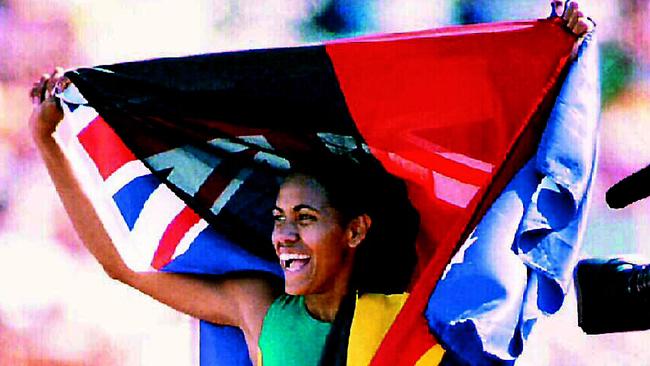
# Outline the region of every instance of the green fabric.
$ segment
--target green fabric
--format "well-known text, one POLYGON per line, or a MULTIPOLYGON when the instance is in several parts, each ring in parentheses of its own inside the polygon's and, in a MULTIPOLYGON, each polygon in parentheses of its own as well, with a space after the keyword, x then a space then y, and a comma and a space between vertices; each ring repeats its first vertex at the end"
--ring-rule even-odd
POLYGON ((264 319, 259 342, 262 358, 262 366, 318 366, 323 351, 332 324, 315 319, 308 313, 303 296, 291 296, 286 294, 277 298, 270 307, 264 319))

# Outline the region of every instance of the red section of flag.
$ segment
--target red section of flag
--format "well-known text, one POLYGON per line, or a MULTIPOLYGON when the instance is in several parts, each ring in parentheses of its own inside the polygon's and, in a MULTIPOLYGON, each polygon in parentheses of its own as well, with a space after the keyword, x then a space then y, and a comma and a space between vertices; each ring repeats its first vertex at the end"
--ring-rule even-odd
POLYGON ((101 116, 97 116, 89 125, 79 133, 78 139, 97 167, 101 176, 105 180, 114 172, 119 168, 128 162, 136 160, 135 156, 126 146, 113 130, 104 120, 101 116))
POLYGON ((463 240, 477 219, 535 148, 536 137, 531 127, 546 97, 556 84, 569 58, 575 39, 563 29, 558 21, 542 20, 446 28, 416 33, 407 38, 371 37, 346 43, 337 42, 326 45, 354 122, 374 154, 390 172, 406 180, 411 200, 420 213, 421 225, 418 241, 418 276, 410 297, 378 351, 372 365, 413 365, 435 341, 429 333, 423 313, 432 290, 458 244, 463 240), (436 183, 448 187, 451 181, 478 187, 467 205, 454 205, 436 189, 436 183))
POLYGON ((155 253, 151 264, 154 269, 159 270, 171 261, 173 255, 178 245, 187 232, 200 220, 200 216, 195 213, 191 208, 185 207, 172 221, 167 227, 160 241, 160 243, 155 253))

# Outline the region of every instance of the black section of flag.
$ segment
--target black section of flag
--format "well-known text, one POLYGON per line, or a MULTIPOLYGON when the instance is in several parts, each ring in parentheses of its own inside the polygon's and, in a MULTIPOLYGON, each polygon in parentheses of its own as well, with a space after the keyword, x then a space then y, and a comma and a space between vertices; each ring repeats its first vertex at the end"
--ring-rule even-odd
MULTIPOLYGON (((114 110, 133 113, 143 116, 178 116, 184 119, 226 121, 231 124, 253 128, 265 128, 272 125, 275 131, 290 131, 294 133, 307 133, 315 131, 324 131, 345 135, 357 135, 331 63, 323 45, 310 47, 261 50, 204 55, 181 58, 169 58, 80 69, 67 75, 82 92, 84 96, 106 118, 105 113, 114 110)), ((207 130, 208 137, 212 130, 207 130)))

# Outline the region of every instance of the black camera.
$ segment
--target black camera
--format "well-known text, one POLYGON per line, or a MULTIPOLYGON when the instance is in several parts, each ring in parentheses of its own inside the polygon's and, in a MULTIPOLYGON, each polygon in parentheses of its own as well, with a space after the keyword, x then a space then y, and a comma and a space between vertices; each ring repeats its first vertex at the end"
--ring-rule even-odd
POLYGON ((580 261, 577 266, 575 274, 578 303, 578 325, 588 334, 597 334, 650 329, 650 265, 635 264, 618 258, 609 260, 589 259, 580 261))
MULTIPOLYGON (((586 334, 599 334, 650 329, 650 264, 638 264, 619 258, 611 259, 588 259, 580 261, 576 267, 574 275, 578 301, 578 323, 586 334)), ((650 164, 639 171, 625 178, 610 188, 606 194, 606 201, 611 208, 622 208, 636 201, 650 196, 650 164)))

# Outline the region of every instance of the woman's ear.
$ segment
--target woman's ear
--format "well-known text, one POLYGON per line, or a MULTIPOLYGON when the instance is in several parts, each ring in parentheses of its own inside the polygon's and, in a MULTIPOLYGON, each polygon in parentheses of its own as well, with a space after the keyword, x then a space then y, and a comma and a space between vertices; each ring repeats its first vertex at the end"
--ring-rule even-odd
POLYGON ((352 248, 357 247, 365 238, 371 226, 372 222, 371 218, 366 214, 362 214, 352 219, 348 225, 348 245, 352 248))

